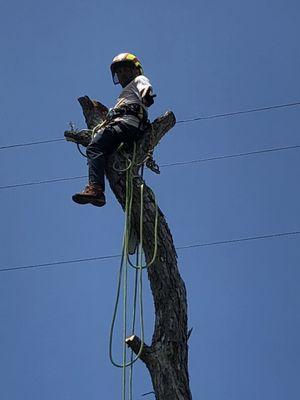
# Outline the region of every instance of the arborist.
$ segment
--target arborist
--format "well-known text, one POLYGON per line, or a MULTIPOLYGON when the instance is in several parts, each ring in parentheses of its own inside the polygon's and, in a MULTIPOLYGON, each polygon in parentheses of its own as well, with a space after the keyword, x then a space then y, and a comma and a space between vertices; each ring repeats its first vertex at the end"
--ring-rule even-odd
POLYGON ((154 102, 154 96, 152 87, 148 78, 144 75, 141 63, 137 57, 130 53, 122 53, 114 58, 110 67, 114 84, 121 84, 123 89, 119 97, 115 106, 109 110, 102 128, 96 132, 87 148, 86 152, 88 161, 89 182, 83 191, 72 196, 73 201, 79 204, 90 204, 100 207, 105 205, 105 180, 104 180, 106 156, 117 150, 121 143, 126 143, 131 144, 139 139, 143 133, 148 121, 148 115, 147 110, 154 102))

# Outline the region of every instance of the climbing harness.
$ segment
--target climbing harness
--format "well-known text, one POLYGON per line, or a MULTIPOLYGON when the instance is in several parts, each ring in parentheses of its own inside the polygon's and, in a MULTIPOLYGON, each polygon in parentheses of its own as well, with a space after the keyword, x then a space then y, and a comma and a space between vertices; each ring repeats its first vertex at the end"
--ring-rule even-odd
MULTIPOLYGON (((109 110, 104 120, 92 129, 75 129, 74 123, 70 122, 71 131, 66 131, 65 136, 68 142, 69 141, 75 142, 78 150, 83 157, 88 158, 81 149, 80 145, 87 147, 97 132, 105 128, 109 124, 113 123, 114 119, 121 118, 125 115, 134 116, 140 121, 138 128, 142 131, 146 131, 149 129, 153 130, 153 127, 147 117, 147 113, 143 106, 136 104, 124 104, 125 99, 121 98, 113 108, 109 110)), ((160 174, 160 170, 153 157, 153 147, 150 142, 148 145, 148 151, 144 160, 136 164, 139 166, 144 165, 156 174, 160 174)), ((111 125, 116 129, 115 125, 111 125)))

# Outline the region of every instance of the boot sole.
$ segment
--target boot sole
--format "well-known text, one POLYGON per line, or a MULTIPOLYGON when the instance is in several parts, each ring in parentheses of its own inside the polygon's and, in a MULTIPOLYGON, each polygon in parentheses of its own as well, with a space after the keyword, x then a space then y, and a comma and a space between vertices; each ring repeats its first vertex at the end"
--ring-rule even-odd
POLYGON ((83 205, 87 204, 91 204, 95 206, 100 207, 104 206, 106 203, 106 201, 104 200, 95 199, 94 197, 82 196, 80 194, 76 194, 72 196, 72 199, 75 203, 83 205))
POLYGON ((90 205, 91 204, 97 207, 101 207, 105 205, 107 203, 104 201, 90 201, 90 205))

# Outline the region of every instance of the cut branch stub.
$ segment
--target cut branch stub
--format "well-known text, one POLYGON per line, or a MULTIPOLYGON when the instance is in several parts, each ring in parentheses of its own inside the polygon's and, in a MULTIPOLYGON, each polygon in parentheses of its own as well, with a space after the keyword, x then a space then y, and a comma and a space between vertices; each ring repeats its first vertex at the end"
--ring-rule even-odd
MULTIPOLYGON (((139 354, 142 344, 141 339, 135 335, 131 335, 133 336, 128 337, 125 341, 128 347, 137 355, 139 354)), ((142 362, 147 363, 149 356, 151 352, 151 348, 148 346, 144 344, 143 343, 143 348, 141 353, 139 357, 142 362)))

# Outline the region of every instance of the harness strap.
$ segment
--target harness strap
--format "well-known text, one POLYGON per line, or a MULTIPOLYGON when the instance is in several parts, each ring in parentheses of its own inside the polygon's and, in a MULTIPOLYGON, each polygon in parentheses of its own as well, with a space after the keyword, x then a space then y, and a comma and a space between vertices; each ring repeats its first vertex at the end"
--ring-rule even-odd
POLYGON ((122 105, 111 110, 108 114, 108 118, 111 122, 112 121, 117 118, 119 118, 127 115, 131 115, 135 117, 140 121, 140 125, 145 124, 148 120, 148 116, 147 112, 144 107, 138 104, 134 103, 135 104, 122 104, 122 105))

